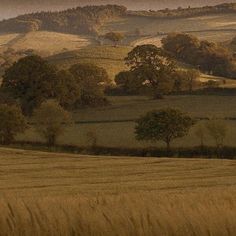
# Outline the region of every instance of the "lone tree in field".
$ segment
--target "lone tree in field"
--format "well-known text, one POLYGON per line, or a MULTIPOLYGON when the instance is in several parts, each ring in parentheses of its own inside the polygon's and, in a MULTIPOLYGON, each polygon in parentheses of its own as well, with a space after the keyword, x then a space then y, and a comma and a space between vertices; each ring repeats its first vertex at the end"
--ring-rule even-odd
POLYGON ((57 102, 52 100, 44 101, 41 105, 34 113, 33 119, 34 121, 36 131, 44 138, 46 139, 48 145, 51 146, 55 145, 57 140, 60 135, 62 135, 65 130, 67 124, 70 123, 70 114, 61 107, 57 102))
POLYGON ((0 142, 7 145, 13 142, 16 135, 22 133, 26 130, 27 126, 27 122, 25 118, 22 113, 21 109, 18 107, 13 105, 9 105, 1 104, 0 107, 0 142))
POLYGON ((120 43, 124 38, 124 35, 122 33, 116 32, 110 32, 106 34, 105 35, 105 39, 107 39, 114 43, 114 46, 117 46, 119 42, 120 43))
POLYGON ((57 79, 56 74, 56 70, 53 66, 49 65, 47 61, 38 56, 28 56, 19 60, 19 61, 13 64, 5 73, 3 77, 2 88, 11 93, 13 97, 19 100, 23 111, 26 114, 31 114, 34 108, 38 106, 47 99, 55 97, 55 84, 57 79))
POLYGON ((136 78, 136 82, 140 85, 148 85, 151 89, 154 95, 154 98, 161 98, 163 94, 168 92, 172 89, 173 85, 173 74, 176 69, 176 67, 172 60, 165 54, 163 50, 159 48, 154 45, 143 45, 135 47, 132 51, 128 53, 128 55, 125 59, 126 65, 130 67, 130 71, 133 72, 136 78))
POLYGON ((137 121, 136 130, 135 132, 137 140, 152 141, 154 142, 159 141, 163 141, 166 143, 167 151, 168 153, 170 150, 170 144, 174 139, 183 137, 188 134, 190 128, 195 124, 194 120, 190 116, 186 115, 178 110, 172 109, 164 109, 157 111, 153 111, 148 113, 137 121))

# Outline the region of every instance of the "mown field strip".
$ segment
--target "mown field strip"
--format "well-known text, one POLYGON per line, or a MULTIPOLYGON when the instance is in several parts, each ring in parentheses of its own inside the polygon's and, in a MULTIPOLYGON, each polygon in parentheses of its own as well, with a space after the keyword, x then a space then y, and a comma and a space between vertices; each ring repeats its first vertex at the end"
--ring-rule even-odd
POLYGON ((171 192, 182 192, 209 188, 213 189, 226 189, 230 187, 236 187, 236 162, 228 160, 177 159, 157 158, 106 157, 102 157, 52 153, 48 153, 32 151, 25 151, 0 148, 0 184, 1 196, 8 194, 16 194, 20 196, 38 195, 43 196, 75 194, 92 195, 100 192, 109 194, 146 191, 171 192))

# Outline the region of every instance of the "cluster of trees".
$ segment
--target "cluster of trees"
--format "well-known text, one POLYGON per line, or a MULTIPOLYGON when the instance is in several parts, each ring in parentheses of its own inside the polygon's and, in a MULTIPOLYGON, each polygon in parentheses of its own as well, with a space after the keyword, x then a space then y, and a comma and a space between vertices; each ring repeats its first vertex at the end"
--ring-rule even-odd
POLYGON ((167 8, 163 10, 153 11, 155 10, 143 11, 129 11, 128 14, 134 16, 144 16, 148 17, 167 18, 183 18, 200 16, 205 15, 214 14, 231 13, 235 13, 236 11, 236 4, 234 3, 223 3, 225 4, 221 4, 214 6, 209 6, 193 8, 190 7, 186 8, 182 8, 180 7, 176 9, 169 9, 167 8))
POLYGON ((54 145, 58 137, 63 131, 65 124, 70 123, 70 115, 68 111, 75 109, 82 106, 94 106, 108 104, 104 94, 105 86, 110 83, 108 75, 104 69, 91 64, 76 64, 72 66, 67 70, 59 70, 40 57, 35 55, 31 55, 19 60, 6 70, 3 79, 0 90, 0 143, 7 144, 13 142, 16 135, 25 131, 28 127, 27 122, 30 120, 35 126, 37 132, 44 137, 49 145, 54 145))
MULTIPOLYGON (((55 145, 57 140, 64 131, 67 125, 71 123, 71 116, 69 112, 65 110, 59 105, 57 101, 53 100, 47 100, 40 105, 34 112, 32 117, 33 125, 36 131, 41 137, 45 139, 48 145, 51 146, 55 145)), ((0 104, 0 144, 8 145, 15 141, 15 137, 19 134, 24 133, 29 127, 28 123, 28 119, 22 114, 20 107, 16 105, 0 104)))
POLYGON ((104 96, 104 91, 105 85, 110 83, 108 75, 105 69, 96 66, 92 64, 76 64, 70 67, 69 70, 59 70, 42 58, 35 55, 23 57, 6 70, 3 79, 0 91, 2 99, 7 97, 10 101, 15 100, 21 107, 24 114, 28 115, 32 114, 33 110, 39 106, 43 102, 49 99, 56 99, 62 107, 69 110, 83 106, 91 106, 102 105, 107 102, 104 96))
POLYGON ((127 71, 123 71, 116 75, 115 81, 119 88, 121 88, 125 93, 130 94, 143 92, 147 92, 152 94, 154 98, 162 98, 163 95, 173 91, 181 91, 184 85, 191 92, 193 89, 194 83, 199 75, 199 72, 196 70, 180 70, 175 63, 167 53, 162 49, 155 46, 155 45, 148 44, 135 47, 128 55, 125 59, 126 64, 130 69, 127 71))
POLYGON ((24 33, 32 31, 43 30, 53 31, 60 32, 71 33, 78 34, 76 33, 89 34, 97 34, 96 28, 102 24, 106 20, 119 16, 125 15, 127 10, 124 6, 112 5, 107 5, 103 6, 91 6, 79 7, 58 12, 41 12, 23 15, 11 19, 0 21, 0 32, 15 32, 24 33))
MULTIPOLYGON (((136 125, 135 129, 136 139, 140 141, 150 141, 154 142, 161 141, 165 142, 167 151, 168 153, 170 150, 172 141, 178 138, 181 138, 187 135, 192 126, 196 124, 196 120, 192 118, 188 115, 178 110, 168 108, 160 110, 148 112, 147 114, 136 121, 136 125)), ((217 154, 220 158, 220 153, 223 146, 224 142, 227 132, 227 128, 224 123, 220 120, 215 119, 211 119, 206 122, 199 124, 197 129, 195 130, 195 134, 200 141, 201 148, 203 148, 205 139, 207 135, 212 138, 215 143, 217 154)))
POLYGON ((214 43, 205 40, 201 41, 196 37, 188 34, 178 33, 173 33, 162 39, 163 49, 169 54, 176 59, 192 65, 196 67, 202 71, 206 73, 211 74, 218 76, 223 76, 228 77, 235 78, 236 74, 235 62, 232 54, 229 50, 214 43))

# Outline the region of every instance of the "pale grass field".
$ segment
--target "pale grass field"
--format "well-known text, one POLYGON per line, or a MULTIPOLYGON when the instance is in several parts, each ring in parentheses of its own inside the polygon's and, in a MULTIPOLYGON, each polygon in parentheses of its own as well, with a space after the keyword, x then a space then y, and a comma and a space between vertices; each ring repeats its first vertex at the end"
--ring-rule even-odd
POLYGON ((26 49, 31 49, 40 54, 44 56, 47 56, 62 52, 66 50, 77 50, 90 45, 94 43, 92 39, 86 36, 67 34, 59 33, 55 32, 41 31, 35 31, 37 32, 32 32, 19 36, 19 34, 14 34, 0 35, 0 44, 6 48, 8 46, 17 51, 28 50, 26 49))
MULTIPOLYGON (((148 17, 126 17, 114 20, 108 22, 100 28, 102 34, 109 31, 118 31, 127 33, 134 32, 135 28, 139 28, 143 34, 157 34, 157 32, 164 32, 166 33, 171 32, 194 31, 213 30, 217 30, 221 29, 223 33, 225 29, 234 31, 236 28, 236 18, 235 14, 221 14, 217 15, 213 15, 209 16, 188 18, 180 19, 160 19, 148 17)), ((224 37, 222 34, 222 38, 224 42, 224 37)))
POLYGON ((1 167, 0 178, 0 229, 0 235, 28 236, 35 235, 43 236, 60 235, 86 235, 152 236, 157 235, 176 236, 195 235, 208 236, 234 236, 236 231, 236 165, 235 161, 223 160, 148 158, 108 157, 82 156, 76 155, 17 150, 0 148, 0 163, 1 167))
POLYGON ((10 34, 0 34, 0 48, 4 46, 10 41, 17 37, 19 34, 15 34, 14 33, 10 34))
MULTIPOLYGON (((236 117, 235 102, 236 104, 236 96, 169 96, 161 100, 152 100, 146 97, 138 96, 125 96, 117 97, 108 97, 111 103, 111 106, 78 110, 74 115, 74 120, 77 121, 84 122, 93 121, 94 123, 76 124, 69 126, 64 134, 59 138, 58 142, 61 144, 68 144, 82 146, 87 146, 89 145, 87 133, 92 131, 97 139, 97 145, 107 147, 121 147, 125 148, 148 147, 152 146, 157 147, 162 147, 165 145, 160 142, 156 143, 144 142, 140 142, 136 141, 134 132, 135 123, 131 121, 127 122, 108 123, 107 121, 134 120, 152 110, 156 110, 169 107, 178 109, 196 118, 216 118, 223 119, 226 117, 236 117), (96 123, 98 121, 105 121, 104 123, 96 123)), ((196 137, 195 132, 199 124, 206 122, 203 121, 193 127, 190 131, 189 135, 173 142, 173 147, 188 147, 197 146, 200 144, 200 140, 196 137)), ((227 129, 227 134, 224 145, 235 146, 236 132, 236 121, 225 120, 224 122, 227 129)), ((18 136, 18 140, 33 141, 44 141, 35 132, 33 128, 30 128, 25 134, 18 136)), ((205 145, 214 145, 213 141, 207 134, 204 139, 205 145)))
POLYGON ((132 47, 128 46, 122 46, 116 47, 105 45, 103 46, 96 46, 84 47, 79 50, 71 52, 66 52, 58 54, 48 58, 49 61, 54 64, 60 68, 68 69, 71 65, 79 63, 91 63, 103 68, 106 70, 111 80, 114 80, 116 73, 117 75, 120 71, 127 70, 127 68, 125 65, 124 58, 127 56, 128 52, 132 50, 132 47))
MULTIPOLYGON (((201 40, 206 40, 217 43, 223 43, 221 42, 231 41, 235 37, 236 33, 236 31, 234 30, 232 31, 220 31, 196 32, 191 32, 190 34, 195 36, 199 38, 201 40)), ((131 45, 134 46, 146 44, 152 44, 158 46, 156 47, 161 47, 162 45, 161 41, 163 37, 166 37, 166 35, 162 36, 155 36, 143 37, 138 39, 131 42, 131 45)))

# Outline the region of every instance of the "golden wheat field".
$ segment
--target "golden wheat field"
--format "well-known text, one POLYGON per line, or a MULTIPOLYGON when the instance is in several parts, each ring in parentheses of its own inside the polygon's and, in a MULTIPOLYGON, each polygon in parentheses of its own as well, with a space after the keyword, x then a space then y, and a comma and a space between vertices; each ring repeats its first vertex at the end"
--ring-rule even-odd
POLYGON ((24 235, 28 236, 35 235, 45 236, 50 235, 110 235, 134 236, 175 235, 179 236, 186 235, 212 235, 216 236, 235 235, 236 229, 236 161, 220 160, 149 158, 107 157, 83 156, 68 154, 49 153, 1 148, 0 153, 0 211, 0 235, 24 235))

